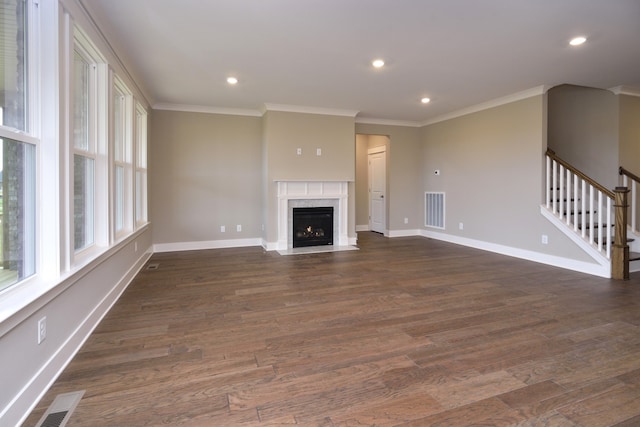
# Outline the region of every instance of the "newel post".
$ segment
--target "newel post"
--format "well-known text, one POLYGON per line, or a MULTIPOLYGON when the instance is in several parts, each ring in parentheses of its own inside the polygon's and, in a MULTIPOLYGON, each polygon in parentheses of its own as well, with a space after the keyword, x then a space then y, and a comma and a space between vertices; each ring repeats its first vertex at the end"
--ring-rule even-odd
POLYGON ((630 190, 626 187, 616 187, 614 191, 615 198, 614 203, 615 213, 614 242, 612 250, 612 278, 618 280, 629 280, 629 247, 627 243, 627 210, 628 207, 627 196, 630 190))

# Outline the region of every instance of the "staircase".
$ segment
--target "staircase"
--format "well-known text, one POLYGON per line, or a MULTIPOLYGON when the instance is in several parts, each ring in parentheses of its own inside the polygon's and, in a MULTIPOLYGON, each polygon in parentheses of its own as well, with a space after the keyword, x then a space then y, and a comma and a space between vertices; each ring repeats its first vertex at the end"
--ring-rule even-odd
POLYGON ((635 260, 640 260, 640 247, 631 253, 629 244, 636 240, 640 241, 640 233, 636 227, 636 184, 640 179, 621 168, 622 185, 613 190, 607 189, 556 155, 552 150, 548 149, 546 153, 546 187, 545 202, 541 207, 542 214, 597 262, 604 277, 625 280, 629 279, 630 263, 635 260), (632 226, 628 227, 628 191, 627 184, 632 181, 632 205, 631 212, 632 226))

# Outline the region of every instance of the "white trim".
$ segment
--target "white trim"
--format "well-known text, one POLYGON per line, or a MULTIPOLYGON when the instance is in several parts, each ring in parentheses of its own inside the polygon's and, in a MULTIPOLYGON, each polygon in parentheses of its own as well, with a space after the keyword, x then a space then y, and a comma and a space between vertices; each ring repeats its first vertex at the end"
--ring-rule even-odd
POLYGON ((261 117, 263 114, 260 110, 243 109, 229 108, 206 106, 183 104, 161 103, 156 103, 151 108, 155 110, 161 110, 185 112, 190 112, 210 114, 232 115, 239 116, 261 117))
POLYGON ((421 230, 419 229, 409 229, 405 230, 387 230, 386 234, 384 235, 390 238, 402 237, 421 236, 421 230))
POLYGON ((344 246, 348 245, 348 181, 277 181, 277 194, 278 212, 277 221, 278 241, 275 250, 284 250, 290 248, 292 243, 289 232, 290 230, 290 201, 307 200, 337 200, 337 218, 334 217, 335 225, 337 222, 337 227, 334 225, 334 244, 338 246, 344 246))
POLYGON ((365 224, 363 225, 356 225, 356 232, 366 231, 370 231, 369 224, 365 224))
POLYGON ((26 143, 37 146, 39 143, 39 139, 33 136, 21 131, 17 130, 13 130, 10 128, 5 126, 0 128, 0 138, 12 139, 18 142, 26 143))
POLYGON ((205 241, 182 242, 170 243, 161 243, 152 245, 154 253, 167 252, 188 251, 195 250, 217 249, 243 247, 263 246, 263 241, 259 238, 248 238, 244 239, 213 240, 205 241))
POLYGON ((596 264, 546 254, 523 249, 515 248, 498 244, 461 237, 433 231, 425 230, 421 230, 421 235, 425 237, 457 244, 509 256, 553 266, 606 278, 611 278, 611 271, 610 267, 603 266, 596 264))
POLYGON ((615 86, 617 87, 610 88, 609 91, 610 91, 616 95, 622 95, 635 96, 640 97, 640 88, 628 86, 615 86))
POLYGON ((354 117, 360 112, 356 110, 337 109, 307 106, 301 106, 280 104, 264 103, 264 112, 269 111, 291 112, 296 113, 303 113, 324 115, 339 116, 354 117))
POLYGON ((392 126, 415 127, 419 127, 423 126, 422 122, 402 120, 380 119, 374 118, 356 117, 355 122, 357 124, 364 124, 381 125, 392 126))
POLYGON ((474 113, 493 108, 518 101, 540 95, 544 94, 549 88, 548 86, 542 85, 533 88, 512 94, 468 107, 466 108, 429 119, 421 123, 421 126, 426 126, 474 113))

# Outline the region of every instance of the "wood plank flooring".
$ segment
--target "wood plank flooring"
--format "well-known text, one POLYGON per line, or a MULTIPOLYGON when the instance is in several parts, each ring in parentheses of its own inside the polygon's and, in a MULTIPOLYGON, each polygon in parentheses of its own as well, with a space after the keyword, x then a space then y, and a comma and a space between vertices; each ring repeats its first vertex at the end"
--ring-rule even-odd
POLYGON ((155 254, 150 262, 160 264, 159 269, 141 272, 31 415, 25 426, 33 426, 57 394, 77 390, 87 391, 67 426, 279 426, 286 425, 325 426, 640 426, 640 277, 634 274, 628 282, 613 281, 419 237, 388 239, 372 232, 359 233, 359 251, 283 256, 257 248, 246 248, 155 254))

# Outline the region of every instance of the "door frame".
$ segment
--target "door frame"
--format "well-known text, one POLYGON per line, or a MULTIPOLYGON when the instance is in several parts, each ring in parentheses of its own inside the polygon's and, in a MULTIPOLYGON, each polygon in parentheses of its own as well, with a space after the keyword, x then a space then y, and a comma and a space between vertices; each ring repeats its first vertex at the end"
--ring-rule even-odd
POLYGON ((370 231, 374 231, 372 228, 372 195, 371 186, 372 178, 371 180, 372 171, 370 159, 372 155, 384 153, 384 160, 383 164, 384 170, 384 181, 383 185, 384 189, 382 214, 383 216, 382 227, 382 231, 375 231, 378 232, 382 232, 386 237, 388 233, 387 228, 387 201, 388 197, 386 197, 387 191, 387 149, 386 145, 380 145, 380 146, 369 148, 367 151, 367 175, 368 183, 367 181, 368 193, 368 206, 369 228, 370 231))

